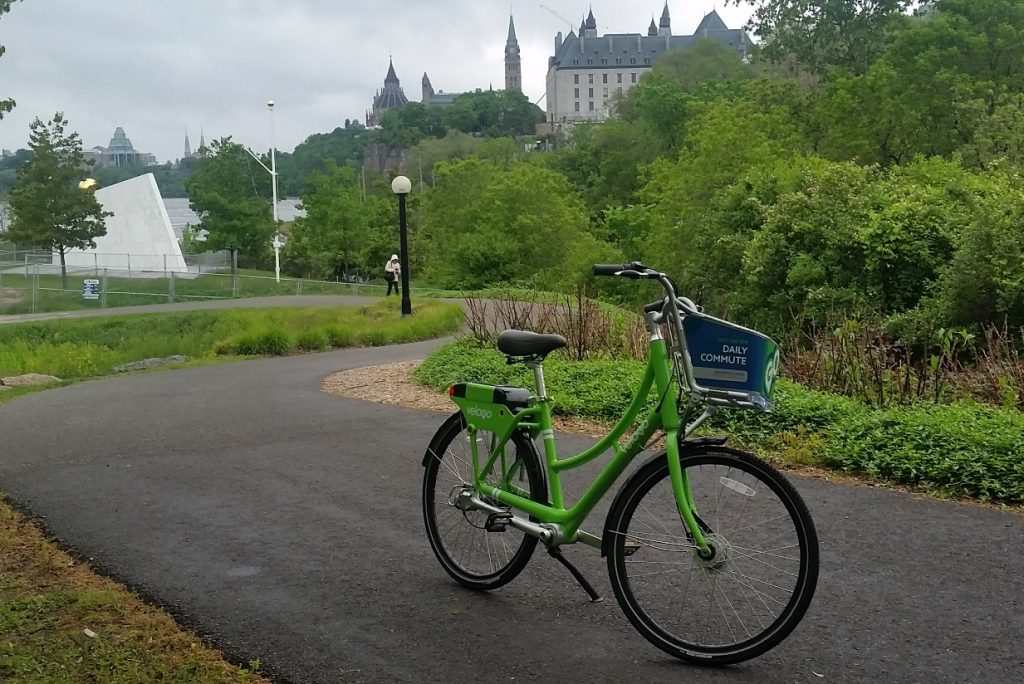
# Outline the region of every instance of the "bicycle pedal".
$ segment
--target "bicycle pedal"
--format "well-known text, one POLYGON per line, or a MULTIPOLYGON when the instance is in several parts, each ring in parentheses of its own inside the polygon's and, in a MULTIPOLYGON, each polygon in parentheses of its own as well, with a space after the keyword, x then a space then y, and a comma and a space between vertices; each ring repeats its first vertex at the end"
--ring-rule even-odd
POLYGON ((513 516, 510 512, 501 512, 499 513, 493 513, 489 514, 484 527, 488 532, 501 532, 505 531, 507 526, 511 521, 513 516))

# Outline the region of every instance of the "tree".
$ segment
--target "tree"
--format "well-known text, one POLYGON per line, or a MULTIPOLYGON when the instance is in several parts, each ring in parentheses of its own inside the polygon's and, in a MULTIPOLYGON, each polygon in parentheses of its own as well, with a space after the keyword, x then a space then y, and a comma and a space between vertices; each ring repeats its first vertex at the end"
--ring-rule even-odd
POLYGON ((71 249, 95 248, 95 239, 106 234, 104 218, 113 214, 103 211, 92 190, 80 190, 79 184, 87 174, 90 166, 83 157, 81 140, 76 132, 66 133, 67 121, 59 111, 51 122, 45 123, 36 118, 30 127, 30 148, 34 154, 32 160, 21 166, 9 199, 11 222, 7 232, 7 239, 60 253, 62 287, 67 288, 66 255, 71 249))
POLYGON ((362 162, 363 152, 372 134, 358 121, 346 120, 343 127, 338 127, 329 133, 319 133, 311 135, 298 145, 292 153, 278 153, 277 164, 279 175, 279 186, 285 195, 298 196, 308 189, 307 185, 312 174, 326 171, 328 163, 332 162, 339 166, 344 165, 357 166, 362 162))
POLYGON ((587 219, 584 207, 561 174, 525 161, 504 166, 476 158, 439 164, 436 174, 437 185, 425 195, 420 249, 428 251, 424 271, 440 285, 455 288, 475 288, 494 283, 524 281, 535 277, 539 283, 551 286, 570 281, 585 269, 574 257, 584 258, 580 245, 592 243, 586 232, 587 219))
POLYGON ((300 266, 306 275, 318 278, 348 277, 352 273, 366 274, 374 271, 377 263, 371 260, 379 255, 373 235, 384 232, 392 243, 394 222, 388 222, 393 201, 389 198, 372 196, 362 200, 355 173, 351 168, 338 166, 329 162, 326 172, 316 174, 310 178, 310 189, 302 194, 302 207, 307 215, 296 219, 286 247, 287 260, 300 266))
POLYGON ((699 40, 689 49, 667 51, 654 62, 652 73, 662 75, 678 83, 688 92, 694 92, 703 84, 710 81, 743 80, 750 79, 753 75, 753 68, 744 63, 738 51, 717 40, 704 38, 699 40))
POLYGON ((272 219, 270 176, 252 159, 244 148, 227 137, 215 141, 211 144, 208 156, 198 159, 193 175, 184 182, 192 210, 200 217, 199 229, 206 231, 206 246, 212 250, 231 250, 233 265, 238 254, 260 259, 268 252, 272 237, 276 229, 272 219))
POLYGON ((907 7, 912 4, 910 0, 753 0, 729 0, 734 4, 751 4, 755 7, 749 26, 764 42, 763 54, 769 59, 776 62, 795 59, 798 64, 821 76, 834 67, 844 68, 855 74, 863 73, 885 50, 907 7))
MULTIPOLYGON (((2 119, 4 115, 12 110, 15 105, 14 99, 0 99, 0 119, 2 119)), ((17 0, 0 0, 0 17, 10 11, 12 4, 17 0)), ((5 47, 0 44, 0 57, 2 57, 5 52, 5 47)))
POLYGON ((449 127, 463 132, 491 137, 500 137, 534 134, 536 124, 544 121, 544 113, 523 94, 515 90, 487 91, 478 90, 460 95, 445 113, 445 121, 449 127))

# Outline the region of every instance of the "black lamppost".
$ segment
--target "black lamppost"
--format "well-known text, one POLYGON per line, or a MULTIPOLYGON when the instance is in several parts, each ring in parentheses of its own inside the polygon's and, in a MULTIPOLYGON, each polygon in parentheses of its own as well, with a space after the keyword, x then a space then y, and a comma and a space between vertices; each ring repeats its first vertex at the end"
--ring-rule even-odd
POLYGON ((409 291, 409 276, 407 231, 406 198, 412 187, 411 181, 406 176, 397 176, 392 182, 392 191, 398 196, 399 202, 400 255, 400 259, 402 294, 401 309, 403 317, 410 316, 412 312, 409 291))

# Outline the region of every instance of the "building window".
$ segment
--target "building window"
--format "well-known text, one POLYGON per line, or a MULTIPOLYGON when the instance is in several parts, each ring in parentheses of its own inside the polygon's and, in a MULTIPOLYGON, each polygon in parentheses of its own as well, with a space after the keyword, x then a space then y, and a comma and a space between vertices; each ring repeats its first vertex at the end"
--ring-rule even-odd
POLYGON ((623 90, 624 89, 620 86, 618 87, 617 88, 617 92, 620 96, 622 94, 623 90))
POLYGON ((631 81, 632 83, 636 83, 637 81, 637 74, 635 73, 631 73, 631 81))
POLYGON ((578 112, 580 111, 580 102, 576 101, 578 102, 575 102, 575 111, 578 112))
POLYGON ((589 111, 595 111, 595 103, 592 101, 590 101, 589 104, 589 111))
POLYGON ((588 80, 589 84, 593 84, 594 82, 594 75, 592 74, 588 74, 588 80))
POLYGON ((603 87, 603 97, 607 98, 609 94, 609 90, 606 86, 604 89, 603 87))
POLYGON ((623 81, 623 74, 621 73, 617 73, 616 75, 617 79, 617 83, 621 84, 623 81))
POLYGON ((630 63, 632 64, 636 64, 636 58, 630 58, 630 63))
POLYGON ((651 62, 651 58, 649 57, 645 57, 645 64, 650 64, 651 62))
POLYGON ((578 84, 577 85, 580 83, 580 79, 579 74, 574 74, 573 79, 574 77, 574 84, 578 84))
POLYGON ((605 65, 607 64, 607 59, 602 59, 602 64, 605 65))
POLYGON ((593 60, 591 59, 587 59, 587 64, 589 65, 593 64, 593 60))
POLYGON ((574 59, 573 62, 574 65, 578 65, 579 64, 579 60, 578 59, 574 59))
POLYGON ((622 64, 622 58, 616 58, 616 64, 622 64))
POLYGON ((580 96, 580 89, 578 88, 574 88, 574 96, 577 100, 580 96))
POLYGON ((595 97, 594 96, 594 88, 588 88, 588 96, 591 98, 595 97))
POLYGON ((605 84, 609 83, 608 82, 608 74, 602 74, 602 82, 605 84))

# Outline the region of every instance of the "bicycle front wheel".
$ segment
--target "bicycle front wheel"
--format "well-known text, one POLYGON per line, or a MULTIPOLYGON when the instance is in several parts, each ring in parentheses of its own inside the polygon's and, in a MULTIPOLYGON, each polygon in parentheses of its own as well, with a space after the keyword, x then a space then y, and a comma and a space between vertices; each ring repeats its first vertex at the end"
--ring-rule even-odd
MULTIPOLYGON (((533 554, 538 540, 509 526, 502 530, 486 530, 489 513, 465 504, 458 494, 473 486, 474 475, 470 444, 471 436, 461 412, 451 416, 435 435, 426 455, 422 497, 424 519, 430 544, 443 568, 460 584, 476 590, 494 589, 508 583, 522 571, 533 554)), ((547 487, 539 455, 533 442, 526 434, 516 433, 504 447, 504 452, 484 479, 493 485, 514 491, 536 502, 547 503, 547 487)), ((496 443, 494 433, 477 430, 475 437, 480 464, 486 463, 496 443)), ((503 507, 499 502, 487 499, 488 504, 503 507)))
POLYGON ((816 585, 819 563, 818 542, 813 522, 803 501, 790 482, 776 470, 751 454, 723 447, 687 449, 681 457, 681 466, 689 481, 698 523, 711 551, 701 555, 679 513, 664 454, 651 460, 626 483, 610 510, 605 535, 611 535, 607 560, 612 587, 624 612, 635 627, 654 645, 677 658, 705 664, 724 665, 757 657, 777 645, 794 629, 810 604, 816 585))

